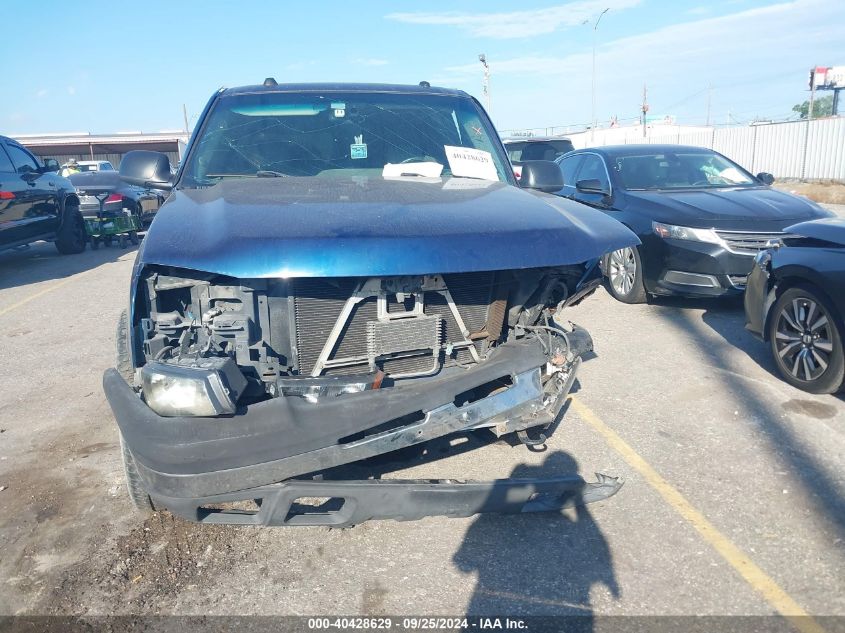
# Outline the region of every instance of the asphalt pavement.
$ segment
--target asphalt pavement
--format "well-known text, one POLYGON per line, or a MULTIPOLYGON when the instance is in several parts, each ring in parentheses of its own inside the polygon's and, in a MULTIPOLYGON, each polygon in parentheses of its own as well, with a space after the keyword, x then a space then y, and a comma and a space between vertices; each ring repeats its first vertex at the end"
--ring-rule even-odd
POLYGON ((431 518, 416 522, 370 522, 351 529, 305 528, 244 528, 190 524, 163 512, 145 517, 134 513, 124 489, 116 428, 100 385, 102 371, 113 363, 115 322, 125 304, 134 251, 109 248, 61 258, 50 244, 37 244, 27 251, 0 255, 0 614, 444 614, 760 615, 777 614, 845 615, 845 402, 841 396, 810 396, 779 380, 768 348, 744 330, 741 302, 666 299, 636 307, 615 302, 604 290, 561 315, 587 328, 595 338, 596 355, 583 364, 572 403, 543 452, 478 433, 433 445, 426 454, 406 453, 379 463, 386 476, 476 479, 576 472, 591 480, 594 471, 625 478, 625 485, 615 498, 561 515, 485 516, 462 519, 431 518))

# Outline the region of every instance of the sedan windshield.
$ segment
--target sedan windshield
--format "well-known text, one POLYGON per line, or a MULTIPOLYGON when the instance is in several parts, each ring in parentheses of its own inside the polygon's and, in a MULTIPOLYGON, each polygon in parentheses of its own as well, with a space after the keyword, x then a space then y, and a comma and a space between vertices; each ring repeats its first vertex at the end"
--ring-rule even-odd
POLYGON ((616 156, 611 162, 625 189, 632 190, 730 187, 754 185, 758 184, 752 176, 741 167, 720 155, 706 152, 668 152, 656 154, 616 156))
POLYGON ((365 92, 287 93, 282 92, 223 96, 215 105, 188 156, 182 181, 187 186, 209 186, 226 178, 376 175, 412 177, 464 176, 511 182, 505 156, 488 121, 471 99, 447 95, 365 92), (487 168, 479 171, 477 161, 487 168), (388 164, 400 166, 385 169, 388 164))

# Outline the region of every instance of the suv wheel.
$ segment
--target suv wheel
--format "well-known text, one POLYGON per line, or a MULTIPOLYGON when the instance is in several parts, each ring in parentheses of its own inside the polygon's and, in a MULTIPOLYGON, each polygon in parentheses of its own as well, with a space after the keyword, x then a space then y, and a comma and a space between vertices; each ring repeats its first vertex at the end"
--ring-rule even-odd
POLYGON ((604 271, 608 280, 608 290, 613 297, 622 302, 631 304, 644 303, 646 299, 646 293, 643 282, 641 261, 637 247, 627 247, 607 254, 604 261, 604 271))
POLYGON ((845 360, 839 318, 827 298, 818 291, 810 287, 801 286, 787 289, 773 305, 768 333, 775 361, 782 376, 790 384, 809 393, 834 393, 842 387, 845 376, 845 360))
MULTIPOLYGON (((155 507, 140 477, 135 460, 127 446, 121 432, 120 437, 121 456, 123 463, 125 478, 130 498, 136 509, 145 512, 155 511, 155 507)), ((131 385, 133 381, 134 369, 130 353, 130 331, 128 315, 128 311, 124 309, 119 318, 116 333, 116 368, 123 378, 131 385)))
POLYGON ((59 253, 64 254, 75 254, 84 252, 87 238, 84 221, 77 205, 69 204, 65 206, 63 219, 56 236, 55 245, 59 253))

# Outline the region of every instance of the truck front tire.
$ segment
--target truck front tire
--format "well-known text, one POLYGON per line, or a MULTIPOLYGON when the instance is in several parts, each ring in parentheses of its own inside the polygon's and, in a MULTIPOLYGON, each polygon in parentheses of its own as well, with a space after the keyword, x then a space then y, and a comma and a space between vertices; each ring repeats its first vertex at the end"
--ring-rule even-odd
MULTIPOLYGON (((154 511, 155 507, 140 477, 134 458, 125 442, 122 433, 120 433, 120 442, 121 454, 128 493, 135 508, 142 512, 148 513, 154 511)), ((130 348, 130 329, 128 315, 128 310, 123 310, 119 318, 116 333, 116 368, 123 378, 131 385, 134 377, 134 367, 131 359, 130 348)))

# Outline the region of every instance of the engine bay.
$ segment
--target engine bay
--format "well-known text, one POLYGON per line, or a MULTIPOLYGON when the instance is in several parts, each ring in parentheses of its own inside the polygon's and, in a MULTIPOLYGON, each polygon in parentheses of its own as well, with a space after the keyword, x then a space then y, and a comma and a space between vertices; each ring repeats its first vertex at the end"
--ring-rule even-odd
MULTIPOLYGON (((600 279, 596 263, 563 267, 453 274, 362 278, 236 279, 219 275, 151 265, 142 271, 134 311, 137 347, 133 351, 135 367, 212 368, 225 379, 223 387, 206 386, 210 390, 223 388, 243 404, 283 395, 311 397, 379 388, 476 366, 503 342, 528 337, 538 338, 553 366, 564 367, 583 344, 574 341, 584 330, 564 328, 552 319, 561 308, 576 303, 596 288, 600 279)), ((135 386, 143 391, 150 379, 135 371, 135 386)))

